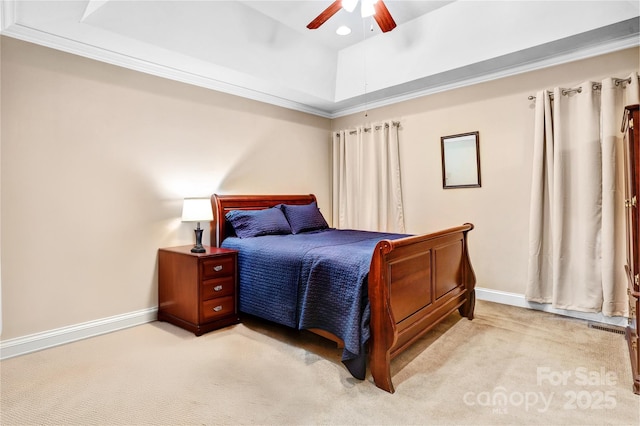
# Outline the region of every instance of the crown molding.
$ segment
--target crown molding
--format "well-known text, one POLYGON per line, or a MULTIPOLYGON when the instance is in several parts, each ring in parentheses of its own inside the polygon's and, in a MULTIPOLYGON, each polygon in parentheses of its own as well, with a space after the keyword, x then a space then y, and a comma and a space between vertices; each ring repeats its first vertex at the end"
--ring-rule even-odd
POLYGON ((475 72, 471 75, 465 76, 458 70, 444 73, 436 79, 429 77, 405 84, 402 93, 391 93, 391 90, 383 90, 355 97, 341 102, 321 101, 322 107, 317 107, 247 87, 215 79, 208 76, 141 59, 73 40, 15 23, 15 0, 2 0, 1 21, 4 26, 3 35, 133 70, 257 101, 330 119, 341 117, 414 99, 425 96, 567 63, 629 48, 640 46, 640 38, 637 33, 615 39, 553 55, 549 55, 523 63, 518 63, 501 67, 489 67, 484 71, 475 72))
MULTIPOLYGON (((640 46, 640 38, 637 33, 622 38, 583 48, 562 54, 554 55, 519 65, 506 67, 498 70, 481 74, 477 74, 472 77, 460 79, 449 83, 438 84, 422 89, 408 91, 402 94, 369 101, 363 100, 355 106, 336 109, 331 113, 329 118, 337 118, 414 99, 425 96, 465 87, 542 69, 599 56, 605 54, 640 46)), ((376 94, 369 94, 373 98, 376 94)))
POLYGON ((2 34, 5 29, 15 24, 16 20, 16 0, 0 0, 0 34, 2 34))
POLYGON ((66 38, 16 23, 11 25, 4 31, 3 35, 95 60, 137 71, 177 81, 202 87, 282 107, 328 118, 331 113, 327 110, 315 108, 303 103, 222 81, 202 75, 149 61, 141 59, 66 38))

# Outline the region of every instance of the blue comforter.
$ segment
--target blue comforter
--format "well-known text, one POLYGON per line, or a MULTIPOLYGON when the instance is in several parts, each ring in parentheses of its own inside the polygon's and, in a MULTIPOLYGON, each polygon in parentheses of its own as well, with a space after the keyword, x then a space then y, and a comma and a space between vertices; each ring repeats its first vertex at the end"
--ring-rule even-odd
POLYGON ((239 310, 243 312, 298 329, 320 328, 343 339, 345 346, 341 360, 355 378, 364 379, 366 371, 366 356, 365 345, 369 338, 370 309, 367 294, 367 278, 373 251, 377 243, 383 239, 397 239, 406 235, 361 231, 328 229, 320 231, 291 235, 272 235, 241 239, 236 237, 225 238, 222 247, 239 250, 238 260, 239 278, 239 310))

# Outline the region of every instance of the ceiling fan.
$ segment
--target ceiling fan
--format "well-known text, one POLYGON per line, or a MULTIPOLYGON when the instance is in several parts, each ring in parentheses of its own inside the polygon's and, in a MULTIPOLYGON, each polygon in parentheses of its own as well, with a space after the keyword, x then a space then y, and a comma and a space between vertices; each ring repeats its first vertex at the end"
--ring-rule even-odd
MULTIPOLYGON (((373 16, 383 33, 393 30, 396 26, 395 22, 386 6, 382 0, 361 0, 361 14, 363 18, 374 15, 373 16)), ((311 22, 306 27, 310 29, 317 29, 342 8, 350 12, 355 9, 358 0, 336 0, 322 12, 311 22)))

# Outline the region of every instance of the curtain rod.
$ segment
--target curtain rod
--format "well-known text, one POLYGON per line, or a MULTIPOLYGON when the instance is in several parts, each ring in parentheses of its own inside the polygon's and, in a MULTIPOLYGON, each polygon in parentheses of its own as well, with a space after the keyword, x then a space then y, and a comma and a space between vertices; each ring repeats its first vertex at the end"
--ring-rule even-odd
MULTIPOLYGON (((574 93, 582 93, 582 87, 576 87, 578 88, 561 89, 561 95, 568 95, 574 93)), ((613 78, 616 86, 623 85, 622 87, 625 88, 627 87, 623 84, 631 84, 631 77, 624 79, 617 78, 613 78)), ((602 85, 599 83, 592 83, 592 90, 600 90, 602 85)), ((535 100, 537 96, 529 95, 527 100, 535 100)), ((553 91, 549 89, 549 95, 550 99, 553 99, 553 91)), ((638 78, 640 82, 640 75, 638 78)))
MULTIPOLYGON (((393 121, 391 122, 393 126, 399 127, 401 123, 398 121, 393 121)), ((372 129, 371 127, 366 127, 362 129, 365 132, 371 131, 372 129)), ((352 135, 357 133, 357 130, 353 130, 348 132, 352 135)), ((377 130, 381 129, 382 127, 380 124, 373 129, 377 130)), ((385 123, 383 127, 388 128, 389 127, 389 123, 385 123)), ((336 136, 340 136, 340 134, 336 132, 336 136)))

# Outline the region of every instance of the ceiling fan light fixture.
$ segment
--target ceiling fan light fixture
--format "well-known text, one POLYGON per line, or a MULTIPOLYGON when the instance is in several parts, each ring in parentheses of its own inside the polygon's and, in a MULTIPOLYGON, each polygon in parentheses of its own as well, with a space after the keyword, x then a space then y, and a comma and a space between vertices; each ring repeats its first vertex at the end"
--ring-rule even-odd
POLYGON ((377 1, 378 0, 362 0, 361 5, 361 14, 362 18, 370 17, 376 14, 374 6, 377 1))
MULTIPOLYGON (((364 18, 373 16, 378 25, 383 33, 393 30, 397 25, 386 6, 383 0, 361 0, 361 16, 364 18)), ((307 26, 308 29, 314 30, 318 28, 343 8, 343 1, 349 7, 358 0, 335 0, 313 20, 307 26), (346 3, 349 1, 351 4, 346 3)))
POLYGON ((345 10, 349 12, 353 12, 354 11, 357 4, 358 0, 342 0, 342 6, 345 10))
POLYGON ((347 26, 343 25, 336 30, 336 34, 340 35, 341 36, 349 35, 351 33, 351 29, 347 26))

